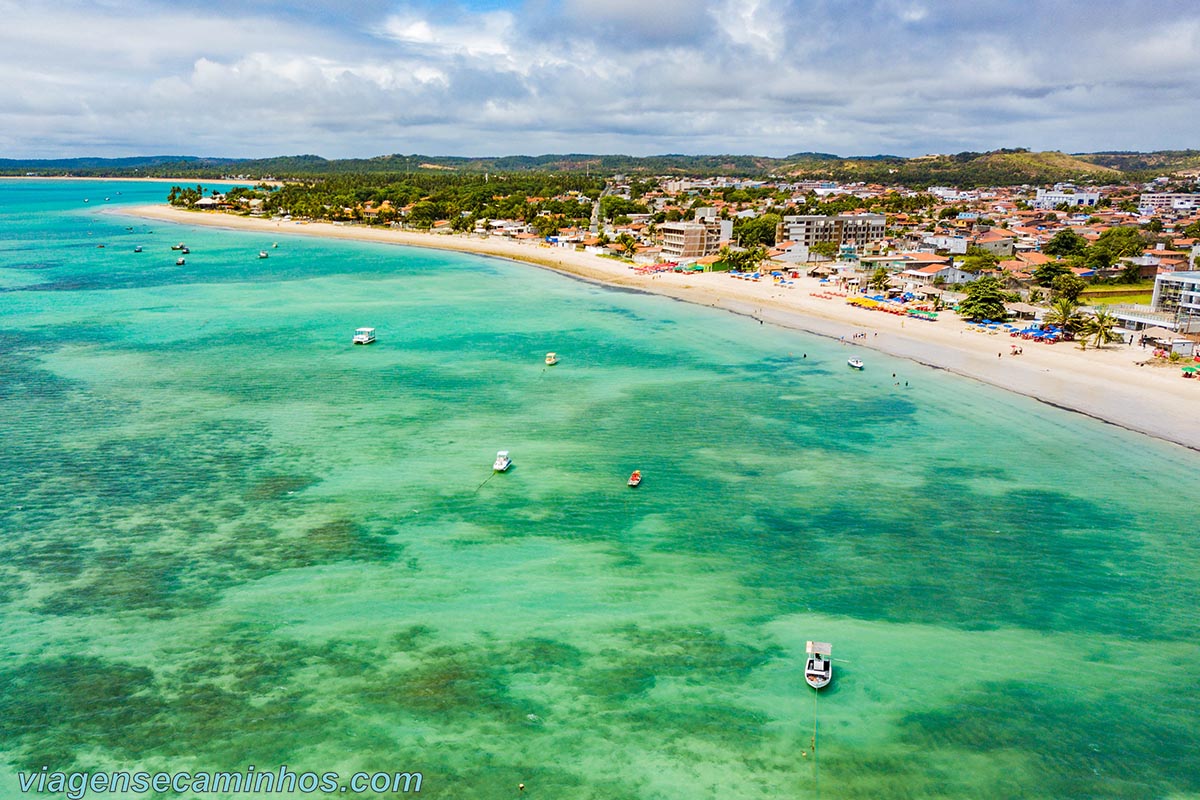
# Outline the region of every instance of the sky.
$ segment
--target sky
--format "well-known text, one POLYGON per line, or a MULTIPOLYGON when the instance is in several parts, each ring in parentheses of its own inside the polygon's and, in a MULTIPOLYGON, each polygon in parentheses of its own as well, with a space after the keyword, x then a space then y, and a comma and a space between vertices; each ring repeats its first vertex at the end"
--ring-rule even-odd
POLYGON ((330 158, 368 157, 393 153, 472 156, 559 153, 786 155, 806 151, 910 156, 1012 147, 1071 152, 1200 148, 1200 3, 1195 0, 1042 0, 1038 2, 902 0, 487 0, 472 2, 205 0, 193 3, 153 0, 0 0, 0 158, 51 158, 77 156, 188 155, 234 157, 315 154, 330 158))

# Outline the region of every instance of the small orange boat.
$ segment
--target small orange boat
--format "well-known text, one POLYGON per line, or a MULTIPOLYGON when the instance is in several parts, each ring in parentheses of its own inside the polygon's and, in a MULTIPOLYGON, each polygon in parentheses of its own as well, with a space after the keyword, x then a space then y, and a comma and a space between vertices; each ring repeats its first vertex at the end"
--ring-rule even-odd
POLYGON ((631 487, 636 487, 640 485, 642 478, 640 470, 634 470, 630 476, 627 484, 631 487))

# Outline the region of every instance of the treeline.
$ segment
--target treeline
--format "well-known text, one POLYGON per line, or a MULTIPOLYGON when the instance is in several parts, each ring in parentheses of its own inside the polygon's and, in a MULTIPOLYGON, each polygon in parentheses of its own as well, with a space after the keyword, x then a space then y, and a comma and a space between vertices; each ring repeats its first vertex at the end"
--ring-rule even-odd
POLYGON ((273 178, 284 180, 353 175, 402 175, 516 173, 605 175, 626 174, 632 177, 663 175, 807 178, 865 182, 922 188, 938 184, 972 187, 1054 183, 1059 181, 1108 182, 1144 179, 1148 175, 1200 164, 1200 151, 1165 151, 1154 153, 1087 154, 1031 153, 1018 147, 985 153, 965 152, 952 155, 908 159, 886 155, 846 158, 823 153, 799 153, 783 158, 748 155, 693 155, 671 154, 641 157, 622 155, 554 154, 534 156, 464 157, 391 154, 372 158, 330 160, 314 155, 283 156, 263 159, 238 159, 161 156, 115 159, 88 158, 48 160, 0 159, 0 174, 21 174, 111 176, 177 177, 209 179, 238 175, 254 180, 273 178))
POLYGON ((812 179, 828 179, 843 182, 863 182, 923 189, 936 185, 956 186, 965 189, 998 186, 1043 185, 1066 181, 1105 184, 1143 178, 1139 175, 1128 175, 1100 170, 1099 165, 1068 157, 1057 157, 1015 149, 986 153, 965 152, 953 155, 908 159, 890 158, 831 161, 820 159, 799 161, 785 166, 785 174, 812 179))
MULTIPOLYGON (((239 205, 242 201, 261 200, 260 210, 269 215, 285 215, 337 221, 371 221, 384 224, 402 219, 410 226, 429 229, 438 220, 449 220, 455 230, 471 230, 479 220, 514 219, 529 222, 548 235, 567 225, 589 223, 593 202, 603 190, 603 180, 579 174, 518 173, 495 175, 441 173, 417 173, 409 175, 340 175, 285 184, 279 187, 238 188, 230 191, 225 199, 239 205)), ((192 206, 204 192, 174 186, 167 200, 177 205, 192 206)))

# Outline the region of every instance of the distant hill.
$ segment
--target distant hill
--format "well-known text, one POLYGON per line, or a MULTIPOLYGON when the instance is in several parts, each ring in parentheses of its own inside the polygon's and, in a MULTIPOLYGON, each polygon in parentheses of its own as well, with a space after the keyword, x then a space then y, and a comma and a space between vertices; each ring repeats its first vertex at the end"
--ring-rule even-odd
POLYGON ((1186 171, 1193 172, 1200 167, 1200 150, 1183 150, 1181 151, 1160 151, 1148 153, 1130 152, 1106 152, 1086 154, 1077 154, 1077 159, 1127 172, 1152 172, 1169 175, 1176 172, 1186 171))
POLYGON ((472 157, 389 154, 365 159, 331 160, 312 154, 255 159, 204 158, 188 156, 154 156, 116 159, 86 158, 40 160, 0 159, 0 174, 16 174, 174 177, 199 180, 235 175, 253 178, 313 178, 336 175, 374 174, 399 175, 416 173, 463 174, 529 172, 587 172, 592 174, 738 176, 762 178, 771 175, 905 185, 918 188, 941 184, 971 187, 994 185, 1046 184, 1063 181, 1100 183, 1143 180, 1155 175, 1200 167, 1200 151, 1166 151, 1151 153, 1102 153, 1069 155, 1058 151, 1034 152, 1018 148, 979 153, 975 152, 907 158, 891 155, 845 157, 821 152, 798 152, 784 158, 747 155, 695 155, 669 154, 641 157, 617 154, 560 154, 472 157))
POLYGON ((1007 149, 985 153, 967 152, 951 155, 933 155, 907 159, 882 156, 871 159, 845 159, 835 162, 806 160, 787 165, 784 172, 799 177, 830 177, 840 180, 861 181, 877 183, 896 183, 916 187, 944 184, 965 187, 1053 183, 1061 181, 1118 181, 1127 179, 1120 170, 1093 163, 1055 151, 1033 152, 1022 149, 1007 149))
POLYGON ((32 160, 0 159, 0 174, 12 174, 18 170, 74 172, 90 172, 100 170, 136 170, 144 168, 154 168, 166 164, 181 164, 194 165, 206 161, 200 158, 185 156, 142 156, 122 158, 98 158, 86 157, 62 159, 32 160))

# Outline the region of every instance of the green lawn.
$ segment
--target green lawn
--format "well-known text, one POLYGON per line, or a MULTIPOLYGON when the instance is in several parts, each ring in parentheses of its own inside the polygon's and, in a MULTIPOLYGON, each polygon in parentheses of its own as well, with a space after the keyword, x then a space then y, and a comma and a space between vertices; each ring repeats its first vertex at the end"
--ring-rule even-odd
POLYGON ((1152 298, 1152 291, 1132 291, 1134 292, 1084 294, 1079 298, 1083 304, 1100 306, 1116 304, 1149 304, 1152 298))

